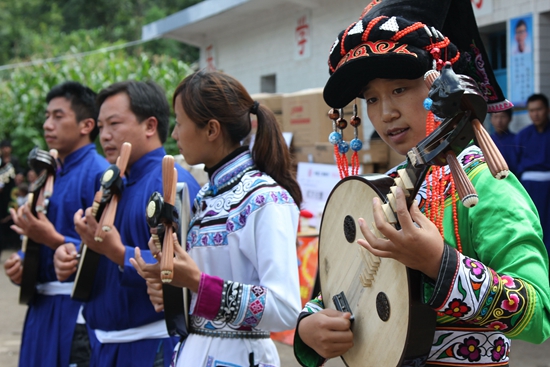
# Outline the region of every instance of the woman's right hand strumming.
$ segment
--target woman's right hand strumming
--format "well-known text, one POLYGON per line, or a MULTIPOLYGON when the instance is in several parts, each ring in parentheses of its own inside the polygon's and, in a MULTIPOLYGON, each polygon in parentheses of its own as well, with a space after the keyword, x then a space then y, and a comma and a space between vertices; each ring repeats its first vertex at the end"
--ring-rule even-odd
POLYGON ((344 313, 330 309, 325 309, 304 318, 299 322, 298 329, 299 335, 303 342, 309 346, 322 357, 327 359, 340 356, 347 352, 353 345, 353 335, 350 329, 350 313, 344 313))

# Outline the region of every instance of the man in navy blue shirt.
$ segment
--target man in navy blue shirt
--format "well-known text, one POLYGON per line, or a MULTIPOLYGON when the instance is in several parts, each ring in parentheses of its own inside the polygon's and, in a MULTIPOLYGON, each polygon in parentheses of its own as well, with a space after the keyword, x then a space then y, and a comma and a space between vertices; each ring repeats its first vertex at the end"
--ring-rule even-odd
MULTIPOLYGON (((147 245, 150 235, 146 221, 145 210, 150 195, 155 191, 162 192, 162 159, 166 153, 162 146, 168 135, 170 110, 164 91, 153 82, 127 81, 113 84, 100 92, 97 100, 100 110, 98 122, 100 129, 100 141, 109 162, 115 163, 123 143, 128 142, 133 146, 125 175, 123 192, 117 210, 114 228, 106 234, 102 242, 96 242, 93 236, 98 223, 91 214, 91 209, 76 214, 74 218, 76 229, 86 244, 93 250, 102 254, 91 297, 84 307, 84 316, 89 326, 93 329, 99 343, 92 346, 91 367, 130 366, 134 367, 169 366, 176 339, 168 336, 163 313, 156 313, 148 297, 146 284, 128 260, 134 257, 134 248, 139 246, 147 261, 154 262, 147 245)), ((194 198, 200 187, 191 175, 178 165, 178 181, 188 183, 190 197, 194 198)))
POLYGON ((512 108, 501 112, 491 113, 491 123, 495 131, 490 135, 499 150, 502 154, 509 167, 510 171, 516 174, 516 164, 517 162, 515 140, 515 135, 508 130, 512 119, 512 108))
MULTIPOLYGON (((29 304, 24 326, 20 354, 19 367, 44 366, 49 367, 88 366, 90 351, 87 331, 81 313, 81 303, 70 299, 74 278, 64 282, 57 281, 53 260, 54 251, 59 247, 70 246, 78 250, 80 239, 72 221, 75 212, 92 204, 94 195, 98 189, 101 175, 108 165, 107 161, 97 153, 93 141, 98 134, 97 119, 98 111, 95 104, 96 94, 90 89, 76 82, 66 82, 52 88, 46 98, 48 103, 43 128, 48 148, 58 150, 58 167, 53 192, 49 202, 46 215, 40 212, 36 218, 26 206, 21 207, 17 212, 12 209, 11 214, 15 224, 12 228, 18 233, 26 235, 35 242, 40 244, 40 263, 38 279, 37 292, 29 304)), ((15 284, 21 283, 23 252, 12 254, 4 265, 7 274, 15 284)))
POLYGON ((543 238, 548 252, 550 253, 550 109, 548 97, 543 94, 532 94, 527 101, 527 108, 532 124, 519 131, 516 136, 515 143, 517 147, 517 174, 521 182, 533 200, 538 211, 543 230, 543 238))

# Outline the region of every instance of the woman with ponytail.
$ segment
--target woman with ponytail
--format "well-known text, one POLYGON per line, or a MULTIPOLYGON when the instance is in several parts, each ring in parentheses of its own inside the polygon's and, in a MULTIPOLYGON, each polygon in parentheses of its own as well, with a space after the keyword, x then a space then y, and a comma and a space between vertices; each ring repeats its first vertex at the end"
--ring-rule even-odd
POLYGON ((177 121, 172 136, 189 164, 204 163, 210 179, 196 197, 186 243, 187 253, 176 248, 173 285, 190 288, 192 294, 189 335, 178 351, 175 362, 177 367, 218 366, 280 366, 276 345, 270 340, 270 332, 292 329, 301 307, 295 246, 300 204, 302 199, 300 189, 292 174, 289 152, 273 113, 266 107, 253 100, 242 85, 235 79, 221 72, 198 71, 184 79, 174 92, 173 103, 177 121), (251 131, 250 114, 257 114, 258 128, 252 150, 240 143, 251 131))

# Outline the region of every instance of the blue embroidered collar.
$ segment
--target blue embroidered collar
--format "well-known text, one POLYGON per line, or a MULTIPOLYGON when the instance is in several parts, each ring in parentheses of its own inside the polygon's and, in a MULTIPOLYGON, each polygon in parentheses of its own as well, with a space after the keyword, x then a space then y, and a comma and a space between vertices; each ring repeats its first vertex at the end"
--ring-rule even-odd
POLYGON ((242 178, 245 173, 254 169, 255 169, 254 163, 248 147, 240 147, 226 158, 233 156, 233 158, 226 161, 226 159, 222 160, 221 165, 216 165, 212 170, 208 170, 210 178, 209 183, 209 187, 204 196, 215 195, 232 187, 242 178))

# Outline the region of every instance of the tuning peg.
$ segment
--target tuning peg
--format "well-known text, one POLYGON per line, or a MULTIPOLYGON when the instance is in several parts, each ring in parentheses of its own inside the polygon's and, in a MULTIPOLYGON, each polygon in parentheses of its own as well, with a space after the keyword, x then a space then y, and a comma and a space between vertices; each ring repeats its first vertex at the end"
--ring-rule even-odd
POLYGON ((464 206, 469 208, 475 206, 478 202, 478 196, 476 191, 466 174, 459 163, 454 152, 449 150, 446 155, 446 159, 451 171, 455 184, 456 189, 461 200, 464 206))
POLYGON ((486 162, 493 176, 498 179, 503 179, 507 177, 509 173, 509 168, 501 153, 494 143, 492 139, 478 119, 473 119, 472 122, 476 138, 484 155, 486 162))

